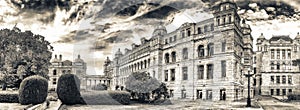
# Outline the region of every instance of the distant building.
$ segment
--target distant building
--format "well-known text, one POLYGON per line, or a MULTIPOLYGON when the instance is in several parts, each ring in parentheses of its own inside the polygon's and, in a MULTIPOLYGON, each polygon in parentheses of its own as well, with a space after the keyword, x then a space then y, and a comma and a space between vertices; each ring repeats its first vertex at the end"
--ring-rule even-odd
POLYGON ((58 79, 62 74, 75 74, 80 80, 80 88, 86 90, 91 90, 96 86, 99 84, 104 84, 110 89, 112 70, 112 66, 111 63, 112 63, 108 57, 107 58, 104 64, 104 75, 90 75, 86 73, 87 66, 83 59, 80 58, 80 55, 78 55, 78 57, 74 62, 67 60, 62 60, 62 54, 61 56, 60 54, 58 59, 56 54, 53 60, 52 58, 51 64, 49 67, 49 90, 53 90, 56 91, 56 90, 58 79))
POLYGON ((270 39, 266 39, 263 34, 257 39, 257 43, 256 62, 257 77, 255 78, 262 84, 256 86, 259 88, 257 89, 259 94, 264 95, 284 96, 290 94, 295 93, 300 94, 300 71, 299 67, 292 62, 300 58, 300 37, 299 33, 293 40, 288 36, 280 35, 276 36, 272 36, 270 39))
POLYGON ((125 82, 128 76, 133 72, 146 72, 160 81, 166 83, 171 97, 183 99, 185 98, 192 99, 215 100, 237 100, 243 98, 246 93, 247 81, 244 75, 249 72, 253 73, 253 62, 252 58, 253 54, 253 39, 251 35, 251 28, 241 19, 237 13, 237 7, 235 3, 228 1, 213 6, 213 13, 214 17, 197 23, 185 23, 179 28, 172 32, 167 32, 166 28, 162 25, 157 26, 152 34, 152 38, 148 39, 142 38, 140 45, 132 44, 132 50, 126 49, 123 54, 120 49, 115 53, 112 86, 116 88, 126 88, 125 82))
POLYGON ((86 64, 80 57, 80 55, 78 55, 78 57, 74 62, 67 60, 62 60, 62 54, 61 56, 60 54, 58 59, 56 54, 53 60, 52 58, 51 64, 49 67, 49 90, 56 90, 58 79, 62 74, 73 74, 77 75, 80 80, 81 84, 81 89, 85 89, 86 87, 86 82, 85 78, 86 74, 86 68, 87 70, 86 64))

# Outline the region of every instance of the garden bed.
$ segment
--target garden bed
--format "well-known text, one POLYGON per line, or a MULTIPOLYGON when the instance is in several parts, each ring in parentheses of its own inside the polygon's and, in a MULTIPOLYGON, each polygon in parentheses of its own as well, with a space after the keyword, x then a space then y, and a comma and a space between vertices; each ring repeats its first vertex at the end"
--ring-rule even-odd
POLYGON ((130 104, 130 94, 128 92, 122 91, 87 91, 85 92, 81 92, 81 95, 87 105, 126 105, 130 104))
POLYGON ((19 103, 18 92, 19 91, 0 91, 0 102, 3 103, 19 103))

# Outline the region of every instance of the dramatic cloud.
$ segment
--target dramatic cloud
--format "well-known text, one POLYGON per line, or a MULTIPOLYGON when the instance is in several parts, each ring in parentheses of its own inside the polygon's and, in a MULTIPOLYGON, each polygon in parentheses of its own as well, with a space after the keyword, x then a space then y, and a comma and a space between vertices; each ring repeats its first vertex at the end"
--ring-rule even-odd
MULTIPOLYGON (((148 0, 144 1, 140 0, 1 0, 0 3, 0 28, 11 28, 16 24, 21 30, 31 30, 36 34, 40 34, 46 37, 46 40, 50 41, 54 47, 56 54, 62 53, 70 60, 75 59, 79 53, 88 64, 88 70, 90 74, 97 74, 102 73, 103 62, 107 56, 113 57, 112 53, 120 47, 122 51, 126 48, 130 48, 132 43, 140 44, 140 39, 143 37, 149 39, 156 25, 161 23, 166 25, 168 32, 174 31, 182 24, 186 22, 198 22, 213 17, 208 8, 221 1, 219 0, 189 0, 188 2, 183 0, 148 0)), ((239 13, 241 17, 246 19, 247 23, 252 27, 254 40, 262 33, 268 38, 275 34, 284 34, 294 36, 299 31, 300 25, 300 14, 299 12, 300 0, 235 0, 239 8, 239 13)))

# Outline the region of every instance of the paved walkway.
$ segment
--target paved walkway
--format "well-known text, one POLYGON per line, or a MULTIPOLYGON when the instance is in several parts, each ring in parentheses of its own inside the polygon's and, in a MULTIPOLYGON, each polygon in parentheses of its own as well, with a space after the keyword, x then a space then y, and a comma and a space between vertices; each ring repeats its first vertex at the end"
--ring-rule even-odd
POLYGON ((297 104, 290 102, 281 102, 271 97, 262 97, 262 100, 259 101, 260 105, 266 110, 300 110, 300 106, 297 104))
POLYGON ((50 101, 50 105, 49 106, 46 110, 58 110, 61 104, 61 101, 59 100, 57 101, 50 101))
POLYGON ((28 106, 29 105, 22 105, 18 103, 0 103, 0 110, 22 110, 28 106))
POLYGON ((245 108, 246 102, 238 102, 218 101, 208 101, 198 100, 194 101, 188 100, 173 100, 171 105, 157 105, 145 104, 141 104, 121 105, 81 105, 65 106, 65 108, 73 110, 104 110, 108 109, 113 110, 120 110, 118 109, 127 110, 154 110, 152 109, 159 110, 189 110, 194 109, 192 110, 201 109, 232 109, 236 110, 245 109, 258 110, 262 110, 262 108, 245 108))

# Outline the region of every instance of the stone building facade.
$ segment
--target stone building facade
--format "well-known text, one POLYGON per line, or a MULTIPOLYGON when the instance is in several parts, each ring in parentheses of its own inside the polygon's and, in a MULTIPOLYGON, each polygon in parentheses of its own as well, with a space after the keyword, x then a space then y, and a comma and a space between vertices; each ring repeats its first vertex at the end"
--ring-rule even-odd
POLYGON ((62 54, 61 56, 60 54, 58 59, 56 54, 53 60, 52 58, 51 64, 49 67, 49 84, 49 90, 53 90, 56 91, 56 90, 58 79, 62 74, 73 74, 77 75, 80 80, 81 84, 80 83, 81 89, 85 89, 86 87, 86 79, 85 81, 86 73, 86 68, 87 70, 86 63, 80 57, 80 55, 78 55, 78 57, 74 62, 67 60, 62 60, 62 54))
POLYGON ((61 56, 60 54, 58 59, 56 54, 53 60, 52 58, 51 64, 49 67, 49 90, 53 90, 56 91, 56 90, 58 79, 62 74, 75 74, 80 80, 80 88, 84 90, 91 90, 96 86, 102 84, 106 85, 108 89, 110 89, 112 70, 112 62, 107 56, 107 58, 104 63, 104 72, 103 70, 104 75, 90 75, 86 73, 87 66, 83 59, 80 58, 80 55, 78 55, 78 57, 74 62, 67 60, 62 61, 62 54, 61 56))
POLYGON ((260 79, 258 83, 261 83, 261 85, 257 85, 258 91, 262 95, 271 95, 278 96, 280 95, 285 96, 289 94, 295 93, 300 94, 300 71, 299 66, 295 64, 295 61, 300 58, 300 36, 298 32, 298 35, 293 39, 288 36, 283 35, 273 36, 269 39, 266 39, 262 34, 257 40, 257 45, 256 60, 257 64, 256 69, 258 74, 256 79, 260 79))
POLYGON ((247 81, 243 75, 249 72, 252 72, 253 67, 253 53, 252 49, 253 43, 253 39, 251 35, 251 29, 249 25, 245 24, 245 21, 241 19, 237 13, 237 7, 235 3, 227 1, 215 5, 212 9, 214 17, 195 23, 186 23, 174 31, 168 33, 165 27, 162 24, 156 27, 150 39, 141 38, 141 44, 132 44, 132 49, 125 49, 123 54, 120 49, 115 53, 112 84, 114 86, 126 87, 125 83, 128 76, 133 72, 146 72, 160 81, 166 83, 171 97, 178 99, 185 98, 192 99, 215 100, 237 100, 243 98, 246 93, 247 81))

